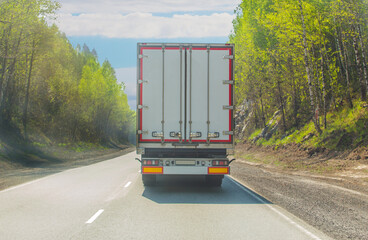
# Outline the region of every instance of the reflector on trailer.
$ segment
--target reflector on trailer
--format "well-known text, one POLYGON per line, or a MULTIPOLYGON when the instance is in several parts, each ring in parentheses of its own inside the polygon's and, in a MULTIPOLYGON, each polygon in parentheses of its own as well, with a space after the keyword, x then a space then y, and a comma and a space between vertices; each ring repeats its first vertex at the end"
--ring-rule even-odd
POLYGON ((208 174, 229 174, 229 167, 209 167, 208 170, 208 174))
POLYGON ((142 174, 163 174, 163 167, 153 167, 143 166, 142 169, 142 174))

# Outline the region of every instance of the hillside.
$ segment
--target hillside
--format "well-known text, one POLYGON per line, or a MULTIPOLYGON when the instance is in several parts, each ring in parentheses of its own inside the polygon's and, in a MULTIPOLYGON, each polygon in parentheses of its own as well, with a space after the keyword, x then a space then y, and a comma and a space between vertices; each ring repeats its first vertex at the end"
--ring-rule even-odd
POLYGON ((361 186, 368 186, 368 104, 364 102, 354 102, 355 107, 351 108, 345 107, 338 111, 327 113, 327 128, 322 128, 322 135, 315 130, 312 120, 299 129, 291 129, 286 132, 281 131, 281 116, 277 111, 272 118, 267 124, 265 128, 257 129, 251 133, 246 131, 249 124, 252 119, 252 109, 247 109, 247 104, 238 106, 236 115, 237 131, 236 157, 242 161, 279 171, 297 174, 322 177, 353 189, 361 190, 361 186))
POLYGON ((49 24, 49 20, 56 18, 56 12, 61 5, 55 1, 23 0, 21 1, 1 1, 0 6, 0 154, 0 160, 3 168, 15 166, 30 166, 39 161, 56 161, 64 156, 54 156, 52 149, 59 153, 65 150, 67 156, 69 149, 75 149, 80 152, 89 149, 114 148, 119 145, 126 145, 130 142, 134 142, 135 114, 129 107, 124 85, 118 82, 113 68, 108 60, 99 63, 96 50, 89 50, 88 45, 73 47, 64 33, 60 32, 57 26, 49 24))
POLYGON ((251 125, 252 117, 252 109, 246 109, 245 105, 238 106, 238 110, 236 116, 238 138, 240 142, 245 141, 264 146, 272 146, 276 149, 280 146, 291 144, 295 144, 306 147, 312 147, 317 149, 336 150, 350 150, 355 148, 368 146, 368 104, 365 102, 355 102, 355 107, 351 108, 345 107, 339 110, 327 112, 326 127, 321 127, 322 133, 317 132, 312 121, 308 122, 299 128, 291 128, 286 131, 282 131, 282 121, 280 111, 275 112, 272 118, 269 120, 264 128, 255 129, 252 133, 243 127, 251 125))
POLYGON ((237 113, 236 128, 238 141, 276 148, 292 144, 305 148, 311 147, 320 151, 328 150, 339 151, 368 147, 368 71, 367 67, 368 37, 368 3, 362 0, 354 2, 336 0, 328 1, 296 1, 292 2, 283 0, 273 1, 249 1, 243 0, 236 10, 237 16, 233 23, 234 30, 230 37, 230 42, 236 45, 236 60, 235 69, 237 113))

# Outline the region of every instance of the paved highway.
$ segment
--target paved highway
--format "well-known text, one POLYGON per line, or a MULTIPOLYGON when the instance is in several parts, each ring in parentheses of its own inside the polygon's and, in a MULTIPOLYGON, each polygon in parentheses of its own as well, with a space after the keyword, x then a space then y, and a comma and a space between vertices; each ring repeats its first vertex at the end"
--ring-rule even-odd
POLYGON ((135 160, 135 152, 123 156, 88 166, 69 170, 34 181, 1 191, 0 196, 0 239, 38 239, 160 239, 290 239, 294 240, 313 239, 330 239, 325 235, 276 205, 269 202, 231 178, 226 177, 221 188, 207 188, 202 178, 167 177, 159 179, 159 185, 155 187, 144 188, 139 174, 139 164, 135 160))

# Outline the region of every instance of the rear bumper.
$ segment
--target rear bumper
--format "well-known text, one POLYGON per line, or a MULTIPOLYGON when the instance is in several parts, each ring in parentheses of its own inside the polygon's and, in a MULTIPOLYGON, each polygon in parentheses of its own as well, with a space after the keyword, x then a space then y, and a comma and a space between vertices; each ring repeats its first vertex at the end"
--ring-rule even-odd
POLYGON ((148 174, 169 175, 223 175, 230 174, 230 167, 228 166, 217 167, 197 166, 160 166, 154 167, 142 166, 141 169, 141 173, 144 174, 148 174))

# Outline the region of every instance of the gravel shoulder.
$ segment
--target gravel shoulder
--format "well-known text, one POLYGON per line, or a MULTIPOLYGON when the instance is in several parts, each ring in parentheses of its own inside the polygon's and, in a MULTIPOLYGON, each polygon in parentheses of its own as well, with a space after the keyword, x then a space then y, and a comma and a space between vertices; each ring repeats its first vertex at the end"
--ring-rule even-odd
POLYGON ((340 178, 326 177, 305 172, 287 171, 277 168, 247 161, 242 159, 239 159, 231 165, 231 175, 273 203, 278 205, 335 239, 368 239, 368 197, 367 190, 364 185, 358 185, 340 178))

